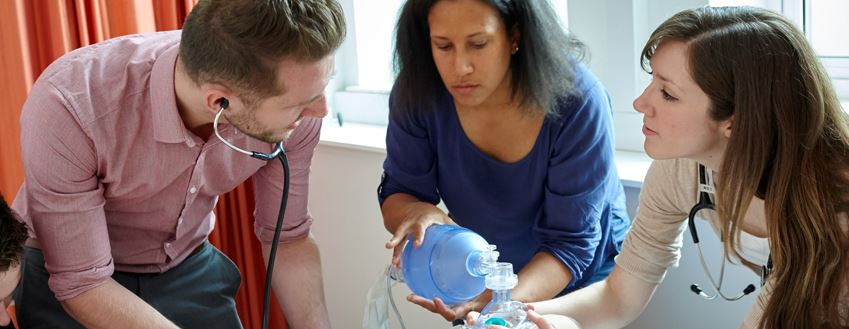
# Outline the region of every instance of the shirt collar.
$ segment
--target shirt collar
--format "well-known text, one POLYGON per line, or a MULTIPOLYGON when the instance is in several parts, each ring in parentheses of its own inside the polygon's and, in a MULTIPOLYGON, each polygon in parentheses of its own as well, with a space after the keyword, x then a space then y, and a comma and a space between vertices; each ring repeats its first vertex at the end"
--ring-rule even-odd
POLYGON ((176 61, 179 50, 179 43, 164 52, 157 58, 152 69, 150 81, 150 100, 153 122, 154 137, 156 141, 167 143, 184 143, 191 140, 186 134, 185 126, 179 114, 175 93, 174 77, 176 61))

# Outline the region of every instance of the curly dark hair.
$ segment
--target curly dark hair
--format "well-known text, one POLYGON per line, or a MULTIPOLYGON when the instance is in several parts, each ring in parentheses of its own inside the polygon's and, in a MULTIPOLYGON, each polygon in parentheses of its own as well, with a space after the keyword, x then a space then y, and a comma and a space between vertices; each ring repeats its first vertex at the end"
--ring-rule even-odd
MULTIPOLYGON (((485 0, 484 2, 496 9, 508 31, 517 28, 520 34, 518 47, 523 50, 511 57, 510 67, 513 96, 521 95, 521 107, 525 109, 537 109, 547 115, 557 116, 555 106, 562 97, 574 93, 575 64, 584 58, 587 52, 585 45, 561 26, 559 19, 547 0, 485 0)), ((434 62, 430 46, 429 26, 427 17, 431 8, 440 0, 409 0, 402 7, 396 27, 394 65, 397 75, 393 91, 395 95, 392 107, 402 110, 413 108, 429 109, 439 94, 445 93, 445 88, 434 62)))
POLYGON ((20 220, 13 210, 10 209, 2 195, 0 195, 0 272, 5 271, 14 266, 20 263, 23 252, 23 245, 28 237, 27 227, 20 220))

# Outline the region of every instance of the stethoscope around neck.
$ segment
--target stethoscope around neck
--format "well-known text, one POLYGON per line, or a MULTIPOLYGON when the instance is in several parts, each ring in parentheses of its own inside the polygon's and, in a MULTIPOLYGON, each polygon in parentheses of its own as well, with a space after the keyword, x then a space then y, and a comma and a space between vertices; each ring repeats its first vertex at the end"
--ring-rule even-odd
MULTIPOLYGON (((715 194, 715 190, 714 186, 712 173, 707 171, 705 166, 700 164, 699 167, 699 197, 698 201, 692 208, 689 213, 688 220, 688 225, 693 241, 697 248, 703 270, 709 278, 711 285, 714 289, 715 293, 712 295, 706 294, 698 284, 691 284, 690 290, 708 300, 712 300, 718 297, 718 296, 728 301, 736 301, 755 291, 756 289, 754 284, 749 284, 737 296, 727 296, 722 290, 723 283, 727 258, 723 251, 719 280, 715 280, 708 267, 701 248, 695 222, 696 214, 702 210, 715 210, 715 207, 708 194, 715 194)), ((761 281, 761 285, 764 285, 767 277, 772 269, 772 261, 770 256, 766 266, 762 266, 761 281)))
POLYGON ((283 190, 277 219, 271 245, 265 280, 262 317, 262 328, 268 328, 269 318, 270 294, 273 272, 275 265, 275 260, 279 242, 279 237, 281 233, 283 220, 287 204, 290 184, 290 170, 286 153, 283 148, 282 142, 277 142, 270 153, 266 153, 244 150, 232 144, 222 137, 218 130, 218 122, 222 114, 229 106, 229 102, 225 97, 218 100, 220 108, 216 114, 213 121, 213 128, 215 134, 220 141, 233 150, 260 160, 271 161, 275 159, 279 159, 283 168, 284 174, 283 190))

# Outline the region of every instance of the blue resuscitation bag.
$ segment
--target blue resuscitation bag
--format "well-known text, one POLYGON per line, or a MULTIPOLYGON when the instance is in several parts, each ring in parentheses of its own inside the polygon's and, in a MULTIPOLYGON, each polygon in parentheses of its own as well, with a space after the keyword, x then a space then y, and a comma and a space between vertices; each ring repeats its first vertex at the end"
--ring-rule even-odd
POLYGON ((402 252, 401 259, 401 265, 403 280, 414 294, 430 299, 438 297, 446 304, 452 305, 472 300, 485 290, 485 278, 498 258, 498 251, 479 235, 468 229, 459 226, 449 225, 434 225, 427 228, 422 246, 418 248, 414 247, 412 236, 408 237, 408 242, 402 252))

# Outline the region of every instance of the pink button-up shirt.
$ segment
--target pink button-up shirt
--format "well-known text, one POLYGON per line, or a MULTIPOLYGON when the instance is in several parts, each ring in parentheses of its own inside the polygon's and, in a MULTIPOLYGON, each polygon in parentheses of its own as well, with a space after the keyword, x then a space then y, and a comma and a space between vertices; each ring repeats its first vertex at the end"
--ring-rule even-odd
MULTIPOLYGON (((206 142, 185 128, 177 109, 174 86, 174 73, 180 38, 179 30, 117 38, 73 51, 52 63, 34 85, 24 106, 21 119, 22 154, 27 176, 12 206, 33 229, 30 234, 43 251, 50 287, 60 301, 71 298, 104 282, 115 270, 148 273, 164 272, 180 263, 207 238, 215 223, 213 209, 220 194, 228 192, 250 177, 254 177, 256 201, 254 230, 261 241, 271 242, 282 191, 283 171, 279 161, 266 162, 232 151, 214 136, 206 142)), ((321 120, 305 117, 285 144, 291 168, 290 192, 281 240, 300 239, 308 234, 312 219, 307 208, 309 166, 319 135, 321 120)), ((271 145, 248 137, 229 125, 219 126, 222 137, 245 149, 269 153, 271 145)))

